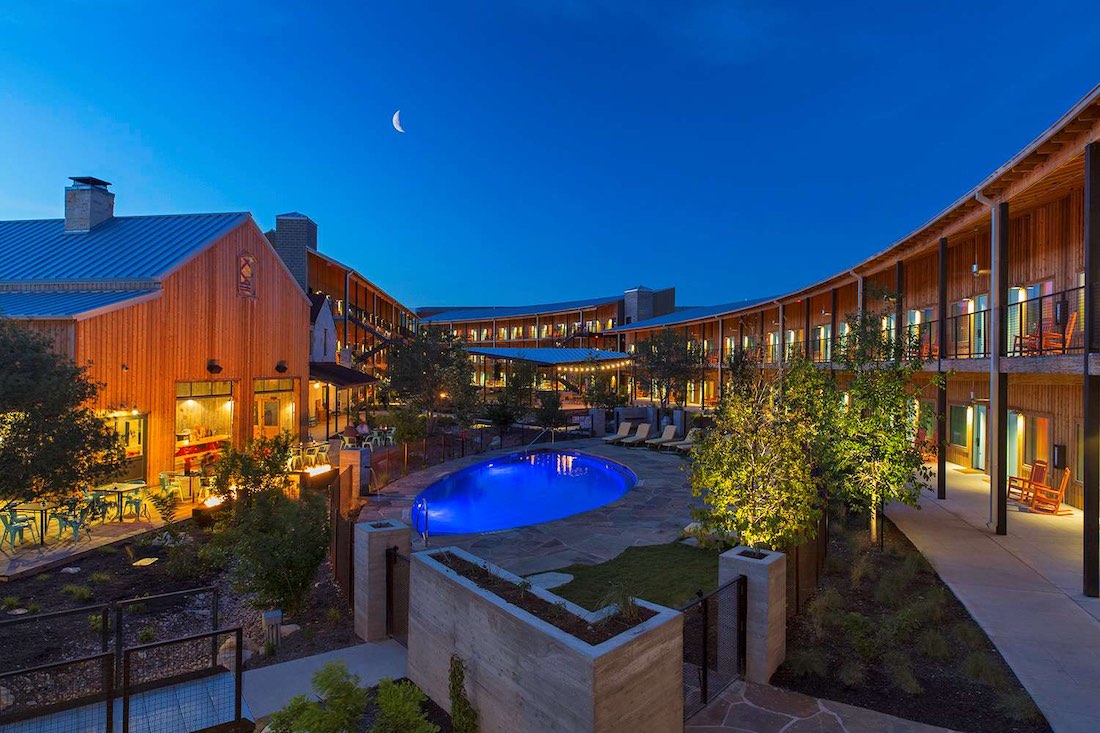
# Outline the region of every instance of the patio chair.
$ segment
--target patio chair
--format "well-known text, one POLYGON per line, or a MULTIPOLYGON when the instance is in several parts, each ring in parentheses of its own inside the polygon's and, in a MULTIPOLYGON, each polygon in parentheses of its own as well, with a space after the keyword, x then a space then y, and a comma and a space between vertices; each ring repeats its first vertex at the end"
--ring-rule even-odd
POLYGON ((181 485, 177 479, 166 472, 160 472, 159 475, 160 488, 162 493, 175 493, 179 498, 182 503, 183 500, 183 490, 181 485))
POLYGON ((1045 484, 1033 483, 1031 487, 1032 495, 1030 507, 1033 512, 1054 515, 1059 514, 1066 489, 1071 479, 1072 470, 1068 468, 1063 471, 1062 479, 1057 490, 1045 484))
POLYGON ((140 519, 143 515, 149 518, 149 512, 144 500, 144 489, 136 489, 124 495, 124 500, 123 515, 129 510, 133 508, 136 518, 140 519))
POLYGON ((118 510, 117 502, 114 496, 97 491, 84 491, 84 499, 89 509, 88 515, 91 520, 99 519, 101 523, 105 523, 113 510, 118 510))
POLYGON ((302 466, 302 451, 300 447, 291 448, 287 463, 287 470, 291 472, 301 470, 302 466))
POLYGON ((90 536, 91 532, 89 519, 91 510, 91 505, 85 504, 75 511, 71 513, 58 516, 59 528, 59 534, 63 534, 64 529, 68 528, 72 530, 72 538, 74 543, 79 541, 79 532, 83 528, 90 536))
POLYGON ((307 469, 314 466, 316 464, 316 460, 319 450, 319 446, 315 445, 312 445, 305 448, 302 455, 302 468, 307 469))
POLYGON ((1033 462, 1029 475, 1025 477, 1009 477, 1008 498, 1015 500, 1023 504, 1030 504, 1033 484, 1044 484, 1047 478, 1048 464, 1046 460, 1038 459, 1033 462))
POLYGON ((688 432, 684 440, 670 442, 659 446, 659 450, 679 451, 689 449, 700 442, 702 437, 702 431, 698 428, 691 428, 688 432))
POLYGON ((3 533, 0 539, 0 548, 6 541, 9 545, 14 553, 17 537, 20 544, 24 541, 24 533, 29 525, 13 522, 12 517, 15 511, 0 513, 0 520, 3 526, 3 533))
POLYGON ((1041 347, 1043 353, 1067 353, 1070 346, 1077 323, 1078 313, 1075 311, 1070 314, 1065 330, 1057 330, 1047 331, 1043 332, 1041 347))
POLYGON ((603 442, 608 444, 617 442, 629 436, 631 430, 633 426, 628 422, 624 421, 619 424, 618 430, 615 434, 603 438, 603 442))
POLYGON ((665 427, 662 433, 659 437, 646 440, 645 445, 651 449, 658 450, 662 445, 677 441, 676 435, 677 429, 673 423, 665 427))
POLYGON ((328 457, 330 446, 327 442, 321 444, 318 448, 314 461, 315 465, 324 465, 329 463, 329 457, 328 457))
POLYGON ((641 444, 649 437, 649 433, 651 426, 649 423, 641 423, 638 427, 637 432, 632 436, 620 440, 618 444, 629 447, 641 444))

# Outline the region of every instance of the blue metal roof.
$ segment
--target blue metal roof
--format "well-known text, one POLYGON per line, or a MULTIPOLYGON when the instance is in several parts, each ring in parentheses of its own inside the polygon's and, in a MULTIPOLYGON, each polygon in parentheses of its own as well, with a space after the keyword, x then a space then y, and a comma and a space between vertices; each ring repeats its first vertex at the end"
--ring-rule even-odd
POLYGON ((582 363, 592 359, 598 361, 604 361, 630 359, 631 355, 623 352, 583 348, 492 348, 470 347, 468 353, 499 359, 506 359, 520 361, 525 361, 547 366, 582 363))
POLYGON ((0 221, 0 281, 152 281, 160 278, 213 241, 249 218, 247 213, 224 213, 126 217, 114 217, 85 232, 64 232, 64 219, 17 221, 0 221))
POLYGON ((655 327, 676 325, 728 314, 763 303, 774 300, 770 297, 764 297, 711 306, 690 307, 677 310, 671 313, 609 329, 604 333, 619 333, 655 327))
POLYGON ((16 318, 65 318, 100 309, 137 298, 142 298, 160 291, 156 289, 147 289, 141 290, 132 289, 128 290, 56 290, 12 291, 0 290, 0 316, 16 318))
POLYGON ((532 316, 542 313, 552 313, 589 308, 621 300, 624 296, 620 294, 611 296, 564 302, 515 306, 505 306, 470 308, 455 308, 434 313, 420 318, 421 323, 443 323, 455 321, 486 320, 497 318, 523 316, 532 316))

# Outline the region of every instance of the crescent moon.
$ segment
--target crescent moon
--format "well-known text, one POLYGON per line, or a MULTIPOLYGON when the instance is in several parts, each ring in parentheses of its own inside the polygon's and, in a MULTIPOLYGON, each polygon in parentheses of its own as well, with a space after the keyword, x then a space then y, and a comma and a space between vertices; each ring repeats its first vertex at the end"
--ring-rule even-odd
POLYGON ((400 117, 400 110, 397 110, 394 114, 392 120, 393 126, 397 132, 401 133, 405 132, 401 124, 400 117))

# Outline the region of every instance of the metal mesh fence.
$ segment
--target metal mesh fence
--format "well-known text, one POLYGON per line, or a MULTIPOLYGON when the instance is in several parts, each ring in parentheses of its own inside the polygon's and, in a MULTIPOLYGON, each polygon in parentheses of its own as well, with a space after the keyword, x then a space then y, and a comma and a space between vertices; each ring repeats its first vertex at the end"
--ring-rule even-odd
POLYGON ((1085 346, 1085 335, 1083 327, 1084 288, 1080 287, 1065 291, 1041 296, 1008 305, 1006 309, 1006 325, 1007 335, 1005 346, 1007 356, 1028 356, 1083 353, 1085 346))
POLYGON ((21 730, 27 726, 16 725, 21 721, 28 721, 33 718, 33 726, 25 729, 41 733, 87 733, 93 731, 111 731, 112 723, 114 655, 108 652, 63 662, 8 672, 0 674, 0 686, 9 697, 0 711, 0 730, 9 731, 21 730))
POLYGON ((682 608, 684 617, 683 646, 684 714, 689 717, 703 708, 718 694, 744 674, 745 650, 746 577, 739 577, 682 608))
POLYGON ((990 335, 989 330, 990 312, 986 310, 958 315, 948 318, 946 332, 946 342, 943 357, 948 358, 976 358, 988 356, 990 335))

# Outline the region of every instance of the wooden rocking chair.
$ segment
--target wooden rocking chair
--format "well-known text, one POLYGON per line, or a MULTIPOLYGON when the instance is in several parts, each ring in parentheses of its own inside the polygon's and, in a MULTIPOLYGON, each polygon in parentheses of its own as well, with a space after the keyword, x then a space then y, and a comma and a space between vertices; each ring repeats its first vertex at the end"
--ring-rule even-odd
POLYGON ((1031 510, 1039 513, 1055 515, 1059 514, 1066 489, 1071 479, 1072 470, 1066 468, 1063 473, 1059 488, 1056 490, 1049 486, 1038 484, 1032 484, 1032 498, 1030 504, 1031 510))
POLYGON ((1032 486, 1045 484, 1049 468, 1046 460, 1034 460, 1028 477, 1009 477, 1008 498, 1013 499, 1022 504, 1030 504, 1032 497, 1032 486))
POLYGON ((1077 323, 1078 314, 1075 310, 1070 316, 1067 324, 1064 330, 1044 332, 1042 339, 1041 349, 1042 353, 1068 353, 1077 323))

